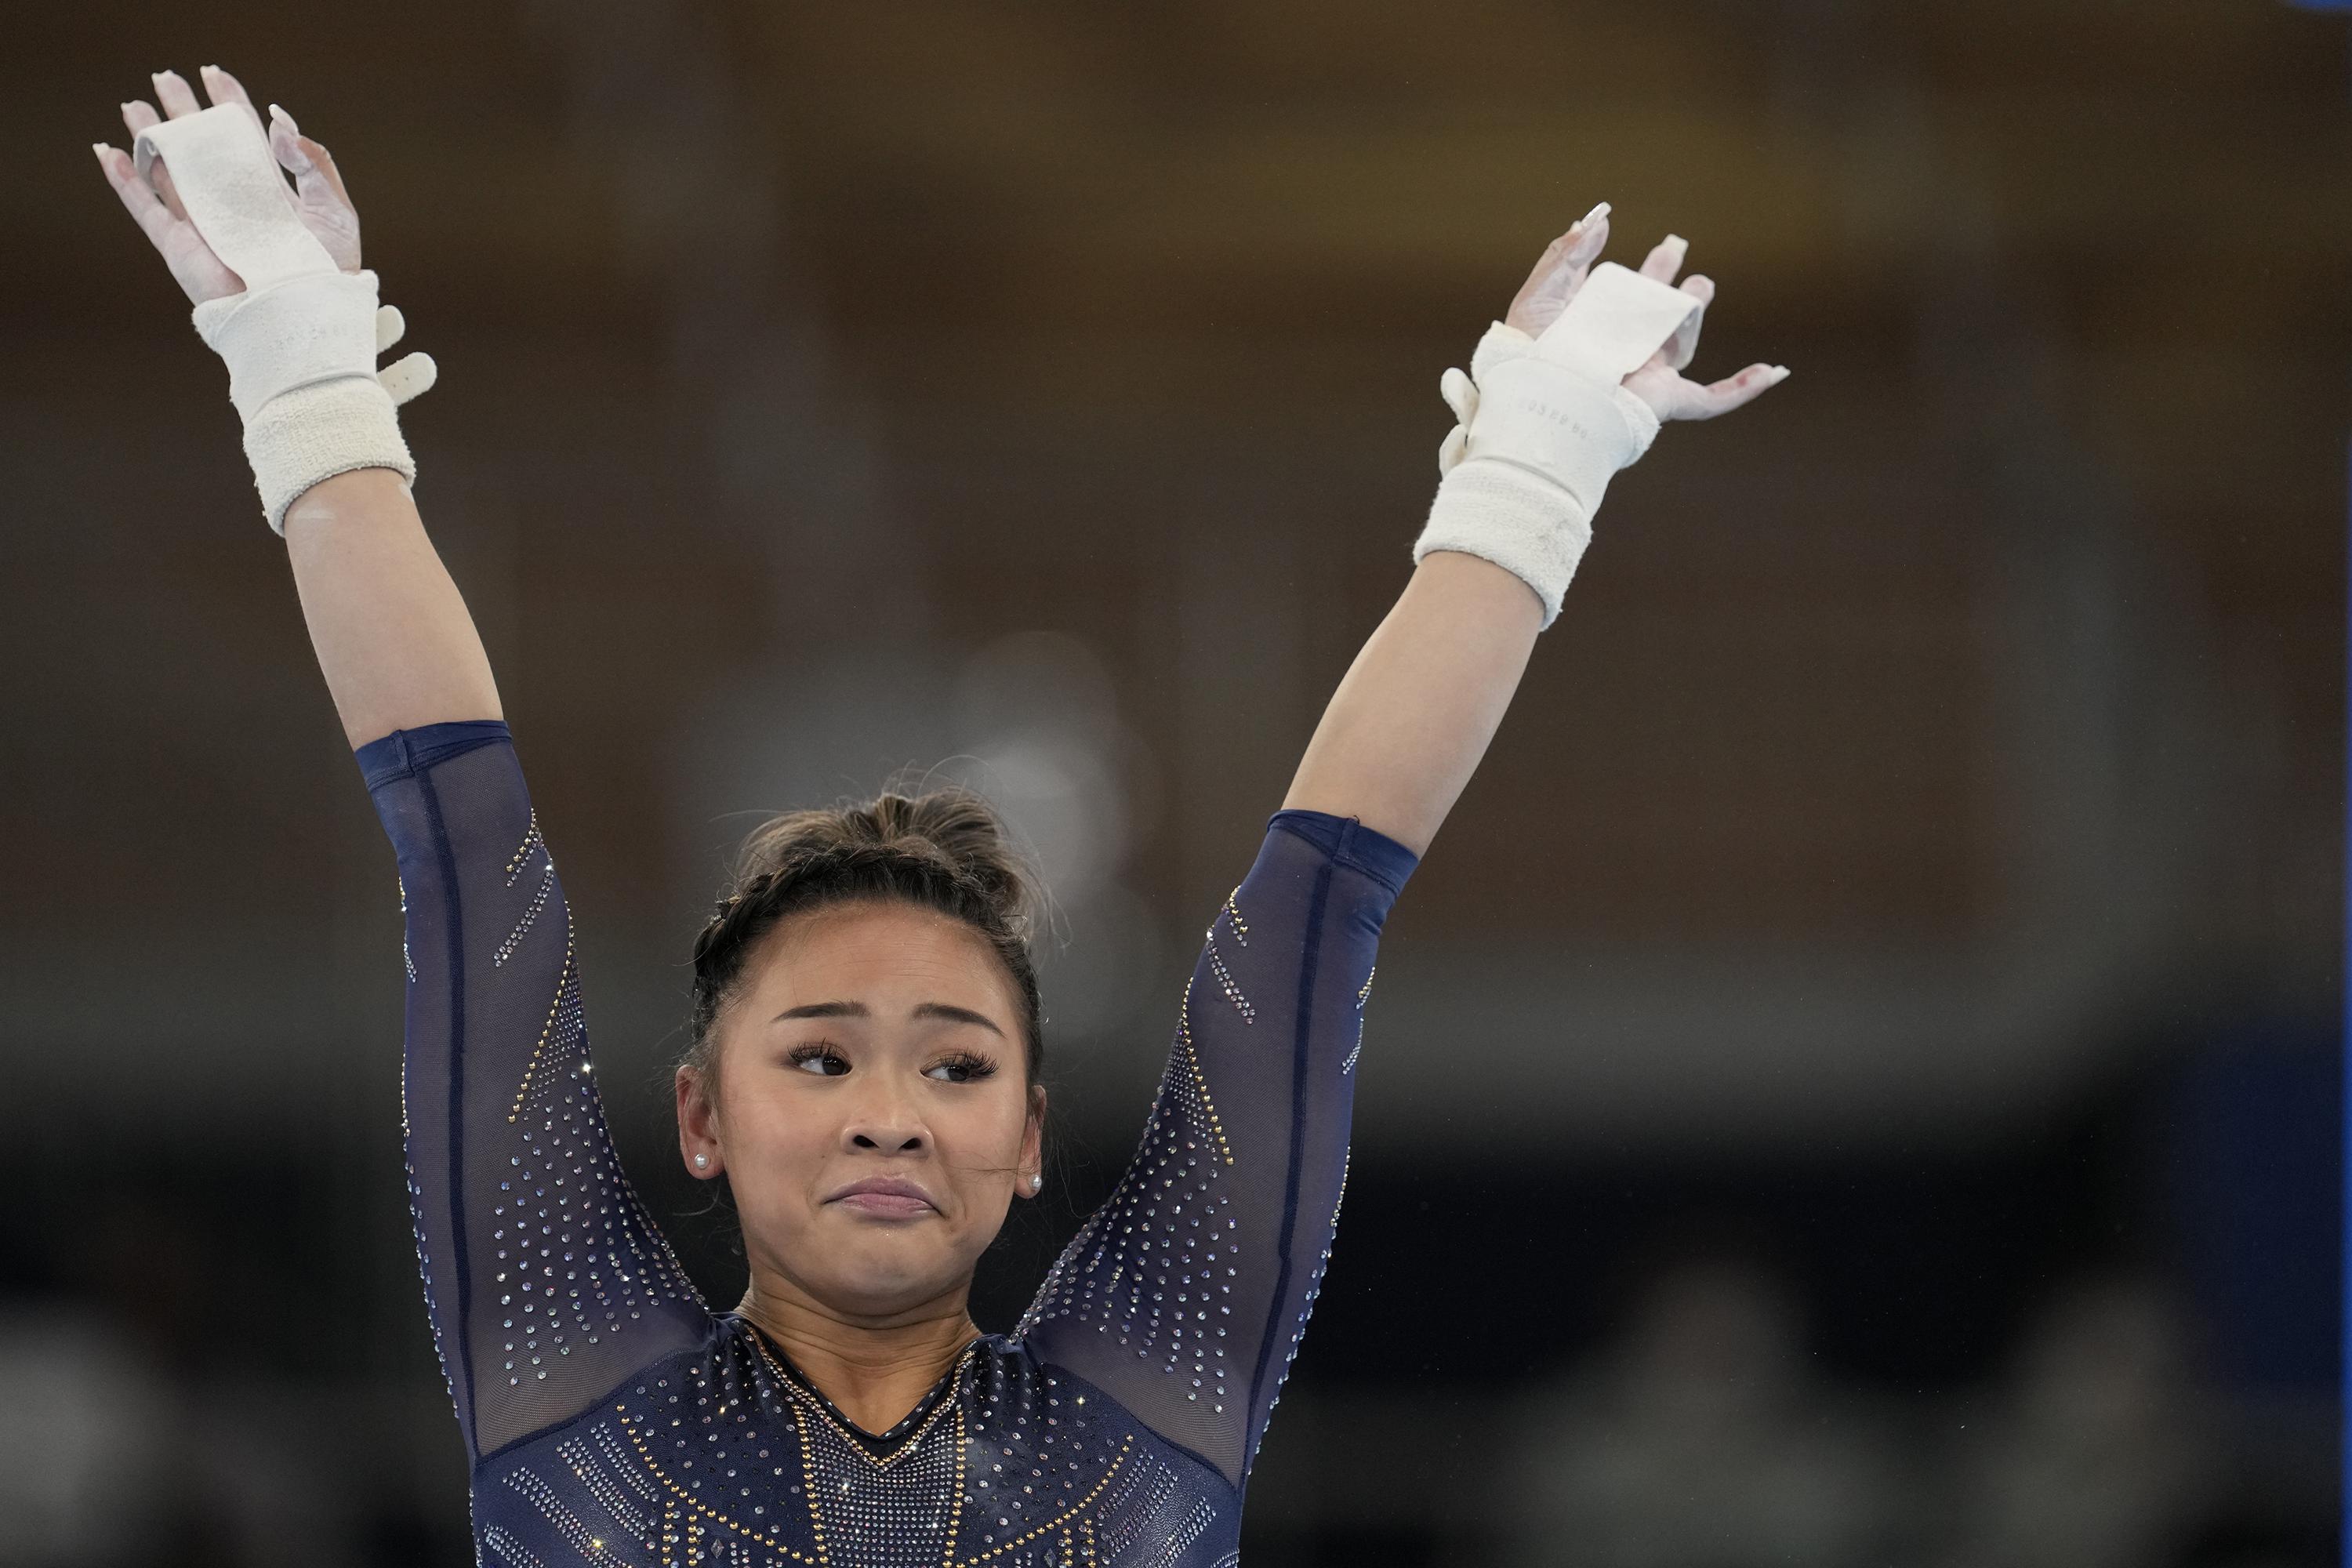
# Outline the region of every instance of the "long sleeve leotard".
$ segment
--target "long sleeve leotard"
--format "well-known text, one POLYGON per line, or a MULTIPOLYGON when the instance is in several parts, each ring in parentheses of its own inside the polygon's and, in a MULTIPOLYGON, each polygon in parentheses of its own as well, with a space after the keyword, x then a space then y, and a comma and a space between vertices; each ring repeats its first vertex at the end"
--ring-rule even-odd
POLYGON ((583 1564, 773 1564, 1231 1565, 1249 1469, 1323 1278, 1344 1185, 1354 1073, 1379 931, 1416 858, 1354 819, 1279 811, 1248 874, 1216 911, 1181 1003, 1172 1047, 1140 1147, 1114 1192, 1071 1241, 1013 1333, 982 1335, 901 1422, 878 1435, 856 1427, 746 1319, 705 1305, 617 1165, 591 1066, 571 917, 505 724, 475 721, 393 732, 356 753, 398 862, 408 991, 402 1104, 410 1196, 429 1320, 468 1451, 477 1562, 512 1568, 583 1564))

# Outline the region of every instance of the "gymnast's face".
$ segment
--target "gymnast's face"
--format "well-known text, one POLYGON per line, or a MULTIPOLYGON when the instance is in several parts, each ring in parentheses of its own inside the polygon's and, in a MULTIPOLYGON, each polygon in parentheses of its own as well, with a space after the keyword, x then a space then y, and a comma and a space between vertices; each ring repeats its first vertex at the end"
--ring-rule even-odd
POLYGON ((696 1174, 729 1173, 757 1290, 782 1287, 854 1320, 911 1314, 961 1289, 1038 1163, 1044 1090, 1028 1086, 1016 984, 985 937, 966 923, 927 908, 889 900, 858 900, 792 915, 763 937, 718 1021, 713 1060, 719 1088, 715 1108, 682 1073, 677 1089, 681 1145, 690 1171, 696 1152, 711 1158, 696 1174))

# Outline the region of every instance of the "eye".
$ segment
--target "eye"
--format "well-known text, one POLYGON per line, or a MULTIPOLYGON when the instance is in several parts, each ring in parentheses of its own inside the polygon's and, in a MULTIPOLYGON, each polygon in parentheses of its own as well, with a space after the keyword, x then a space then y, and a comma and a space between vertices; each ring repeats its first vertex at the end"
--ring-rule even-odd
POLYGON ((950 1056, 926 1070, 925 1076, 947 1082, 963 1082, 979 1081, 993 1075, 997 1069, 993 1062, 982 1057, 966 1051, 950 1056))
POLYGON ((794 1067, 822 1076, 843 1076, 850 1070, 850 1064, 830 1046, 820 1042, 793 1047, 785 1058, 794 1067))

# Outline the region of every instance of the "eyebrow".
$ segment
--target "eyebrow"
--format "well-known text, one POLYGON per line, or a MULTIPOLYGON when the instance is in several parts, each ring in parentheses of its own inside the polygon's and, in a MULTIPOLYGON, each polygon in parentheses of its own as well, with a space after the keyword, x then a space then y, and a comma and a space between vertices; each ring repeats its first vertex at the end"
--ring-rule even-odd
MULTIPOLYGON (((871 1010, 859 1001, 832 1001, 802 1005, 780 1012, 772 1022, 807 1017, 870 1017, 871 1010)), ((1003 1031, 985 1016, 972 1010, 943 1003, 924 1002, 911 1009, 911 1016, 917 1017, 936 1017, 978 1025, 1003 1037, 1003 1031)))

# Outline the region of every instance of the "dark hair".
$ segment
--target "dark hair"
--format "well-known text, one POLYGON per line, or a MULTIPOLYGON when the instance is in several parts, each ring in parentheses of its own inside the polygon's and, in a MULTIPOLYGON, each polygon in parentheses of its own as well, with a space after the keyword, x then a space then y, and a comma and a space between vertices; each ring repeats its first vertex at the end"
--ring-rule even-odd
POLYGON ((679 1064, 697 1072, 707 1094, 716 1095, 714 1026, 760 940, 789 915, 838 903, 873 900, 898 900, 933 910, 967 922, 986 937, 1013 979, 1021 1002, 1026 1080, 1036 1083, 1044 1059, 1039 993, 1029 945, 1039 884, 1011 847, 1011 835, 991 803, 970 788, 950 784, 912 797, 888 790, 863 805, 792 811, 769 819, 748 837, 738 858, 731 889, 695 943, 690 1040, 679 1064))

